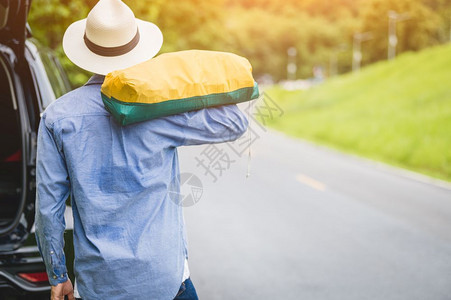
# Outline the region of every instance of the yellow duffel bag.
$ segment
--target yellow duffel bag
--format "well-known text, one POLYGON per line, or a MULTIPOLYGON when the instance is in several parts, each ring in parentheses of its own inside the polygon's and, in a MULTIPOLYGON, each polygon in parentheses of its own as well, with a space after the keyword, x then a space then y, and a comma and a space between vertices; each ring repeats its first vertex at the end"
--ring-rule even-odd
POLYGON ((234 104, 258 98, 259 94, 258 87, 252 76, 252 67, 247 59, 231 53, 195 50, 191 50, 164 54, 140 64, 126 69, 112 72, 107 75, 101 89, 102 99, 106 108, 120 124, 125 125, 180 113, 216 106, 234 104))

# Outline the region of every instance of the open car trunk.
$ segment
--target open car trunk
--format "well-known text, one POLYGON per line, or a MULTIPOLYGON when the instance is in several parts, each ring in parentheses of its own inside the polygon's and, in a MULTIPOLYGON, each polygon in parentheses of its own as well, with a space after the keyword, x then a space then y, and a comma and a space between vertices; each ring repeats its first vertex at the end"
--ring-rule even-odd
POLYGON ((0 152, 0 227, 8 226, 12 222, 18 213, 22 196, 22 174, 23 170, 22 151, 22 144, 19 112, 10 85, 10 81, 6 70, 0 62, 0 139, 1 143, 0 152))
POLYGON ((27 164, 25 158, 28 152, 27 131, 25 118, 27 111, 24 102, 23 88, 17 73, 26 66, 25 53, 25 42, 27 34, 26 21, 31 0, 0 0, 0 110, 0 239, 0 250, 8 244, 8 240, 15 240, 23 238, 18 232, 18 228, 21 221, 26 201, 27 171, 27 164))

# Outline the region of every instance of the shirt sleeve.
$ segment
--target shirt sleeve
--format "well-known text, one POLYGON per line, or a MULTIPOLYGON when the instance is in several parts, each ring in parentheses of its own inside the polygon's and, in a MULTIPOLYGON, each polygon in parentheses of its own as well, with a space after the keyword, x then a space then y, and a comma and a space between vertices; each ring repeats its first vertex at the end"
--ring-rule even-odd
POLYGON ((37 185, 35 227, 35 231, 38 247, 45 264, 50 284, 55 285, 65 282, 68 278, 64 250, 64 242, 65 220, 64 221, 65 204, 70 192, 70 183, 66 166, 62 151, 58 146, 52 131, 48 129, 43 116, 39 127, 37 151, 36 181, 37 185))
POLYGON ((248 120, 238 107, 235 105, 229 105, 202 109, 197 111, 188 112, 172 116, 168 120, 177 130, 174 132, 180 136, 174 138, 180 143, 176 146, 184 146, 227 142, 236 140, 246 132, 248 125, 248 120))

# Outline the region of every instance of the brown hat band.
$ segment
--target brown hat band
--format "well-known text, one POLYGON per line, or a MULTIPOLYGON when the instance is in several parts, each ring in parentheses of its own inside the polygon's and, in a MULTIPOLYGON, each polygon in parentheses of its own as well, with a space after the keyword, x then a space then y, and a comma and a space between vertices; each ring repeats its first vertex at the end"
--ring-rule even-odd
POLYGON ((90 50, 94 53, 103 56, 110 57, 115 56, 119 56, 127 53, 134 49, 139 42, 140 38, 139 30, 137 30, 137 32, 134 38, 128 43, 122 46, 114 47, 105 47, 95 44, 89 40, 85 33, 84 37, 84 41, 89 50, 90 50))

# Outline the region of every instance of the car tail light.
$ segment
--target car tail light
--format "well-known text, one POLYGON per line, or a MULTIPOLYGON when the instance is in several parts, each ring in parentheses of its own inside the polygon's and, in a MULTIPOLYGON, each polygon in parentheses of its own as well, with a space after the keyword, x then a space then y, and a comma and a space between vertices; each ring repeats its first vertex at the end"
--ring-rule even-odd
POLYGON ((40 272, 36 273, 18 273, 17 275, 22 278, 30 282, 37 283, 44 282, 48 281, 48 277, 46 272, 40 272))

